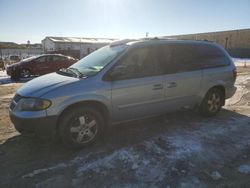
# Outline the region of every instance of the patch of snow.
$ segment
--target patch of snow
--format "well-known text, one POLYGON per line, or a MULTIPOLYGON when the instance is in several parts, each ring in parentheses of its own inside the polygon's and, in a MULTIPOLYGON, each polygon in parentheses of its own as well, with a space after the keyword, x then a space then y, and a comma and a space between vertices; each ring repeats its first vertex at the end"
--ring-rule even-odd
POLYGON ((56 165, 48 168, 38 169, 37 169, 30 173, 22 176, 22 178, 30 178, 34 176, 48 171, 53 170, 59 169, 67 167, 68 166, 64 163, 60 163, 56 165))
POLYGON ((210 174, 212 175, 210 175, 213 180, 218 180, 222 178, 221 174, 217 171, 215 171, 210 174))
POLYGON ((170 144, 174 149, 168 158, 174 160, 178 159, 185 158, 192 155, 194 153, 199 153, 202 149, 202 147, 200 141, 191 135, 189 134, 181 133, 183 134, 179 134, 172 136, 171 135, 168 139, 170 143, 170 144))
POLYGON ((3 73, 3 71, 0 71, 0 85, 3 84, 11 83, 12 82, 9 76, 3 73))
POLYGON ((95 170, 100 168, 100 167, 109 169, 114 168, 114 161, 116 160, 114 159, 123 161, 125 163, 130 162, 134 160, 134 155, 132 155, 131 151, 124 149, 116 151, 110 155, 107 156, 98 160, 93 161, 83 165, 79 164, 80 166, 78 170, 77 169, 77 174, 80 175, 85 172, 89 170, 95 170))
POLYGON ((242 164, 244 165, 240 165, 238 169, 239 172, 242 173, 246 174, 250 174, 250 164, 242 164))
POLYGON ((202 183, 201 182, 197 177, 193 176, 191 176, 191 177, 183 179, 182 179, 177 187, 180 188, 194 188, 198 187, 201 188, 205 188, 208 186, 206 186, 202 183))
POLYGON ((246 66, 244 65, 249 66, 250 66, 250 59, 248 58, 232 58, 236 66, 246 66))

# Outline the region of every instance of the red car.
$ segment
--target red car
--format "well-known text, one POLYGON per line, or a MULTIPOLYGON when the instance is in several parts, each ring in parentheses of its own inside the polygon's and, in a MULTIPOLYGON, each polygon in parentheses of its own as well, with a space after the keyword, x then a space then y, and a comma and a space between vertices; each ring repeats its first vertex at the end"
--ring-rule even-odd
POLYGON ((71 57, 58 54, 46 54, 44 55, 36 56, 21 60, 20 62, 11 65, 6 67, 7 74, 11 76, 11 79, 16 80, 17 80, 21 77, 22 78, 27 78, 31 76, 29 75, 41 75, 57 71, 62 68, 66 68, 70 66, 76 62, 78 60, 71 57))

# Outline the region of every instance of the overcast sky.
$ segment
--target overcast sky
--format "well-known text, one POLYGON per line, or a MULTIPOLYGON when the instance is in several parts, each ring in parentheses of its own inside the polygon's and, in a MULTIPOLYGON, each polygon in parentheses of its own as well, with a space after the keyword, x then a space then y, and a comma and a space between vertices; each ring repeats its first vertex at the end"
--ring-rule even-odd
POLYGON ((192 33, 207 32, 236 29, 250 28, 250 0, 154 0, 0 0, 0 16, 1 20, 0 29, 0 41, 10 41, 20 43, 26 43, 28 39, 33 43, 39 42, 47 36, 64 36, 87 37, 133 38, 144 37, 147 31, 150 37, 192 33))

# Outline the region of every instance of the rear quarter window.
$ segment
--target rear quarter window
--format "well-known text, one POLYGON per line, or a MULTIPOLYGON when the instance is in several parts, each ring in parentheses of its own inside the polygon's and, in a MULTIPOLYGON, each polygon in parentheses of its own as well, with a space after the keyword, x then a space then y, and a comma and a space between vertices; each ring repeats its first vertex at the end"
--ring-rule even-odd
POLYGON ((201 68, 209 68, 222 66, 226 66, 230 64, 230 60, 223 50, 217 46, 215 45, 197 45, 196 50, 198 54, 196 55, 200 57, 199 62, 201 68))
POLYGON ((201 70, 201 69, 217 67, 222 66, 226 66, 230 64, 230 60, 223 50, 218 47, 219 46, 208 44, 196 44, 181 43, 177 44, 169 44, 162 48, 163 52, 162 53, 164 57, 166 65, 166 72, 170 74, 172 73, 176 73, 190 71, 201 70))

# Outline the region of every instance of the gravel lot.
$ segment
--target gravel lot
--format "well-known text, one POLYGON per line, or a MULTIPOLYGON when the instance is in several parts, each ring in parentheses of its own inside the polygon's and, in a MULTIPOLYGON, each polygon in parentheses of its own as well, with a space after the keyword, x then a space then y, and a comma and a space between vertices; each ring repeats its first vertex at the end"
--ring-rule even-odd
POLYGON ((19 87, 27 80, 23 80, 18 83, 13 83, 0 71, 0 79, 0 122, 0 187, 166 187, 172 188, 177 187, 185 188, 194 187, 250 187, 250 68, 238 67, 239 75, 236 83, 238 90, 234 97, 226 101, 226 105, 218 116, 214 118, 203 118, 193 111, 175 113, 151 119, 142 120, 112 128, 106 133, 105 137, 93 146, 77 151, 71 151, 63 149, 59 144, 42 141, 36 138, 20 136, 15 130, 8 116, 8 108, 9 102, 15 91, 19 87))

